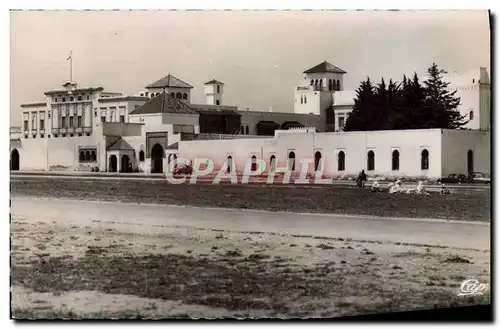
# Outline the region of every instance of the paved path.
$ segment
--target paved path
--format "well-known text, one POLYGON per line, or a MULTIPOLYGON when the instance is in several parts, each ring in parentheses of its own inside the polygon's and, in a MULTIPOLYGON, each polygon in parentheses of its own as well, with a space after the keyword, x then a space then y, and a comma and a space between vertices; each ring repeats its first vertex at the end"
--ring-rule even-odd
POLYGON ((119 203, 109 203, 54 199, 38 199, 27 197, 12 197, 11 209, 12 217, 20 216, 35 220, 40 219, 80 223, 90 223, 94 220, 105 222, 117 222, 130 225, 147 225, 153 233, 155 225, 206 228, 245 232, 251 231, 347 238, 369 240, 390 241, 449 246, 459 248, 490 249, 490 225, 486 223, 452 222, 425 220, 413 220, 378 218, 356 216, 282 213, 218 209, 207 209, 161 205, 146 205, 119 203))

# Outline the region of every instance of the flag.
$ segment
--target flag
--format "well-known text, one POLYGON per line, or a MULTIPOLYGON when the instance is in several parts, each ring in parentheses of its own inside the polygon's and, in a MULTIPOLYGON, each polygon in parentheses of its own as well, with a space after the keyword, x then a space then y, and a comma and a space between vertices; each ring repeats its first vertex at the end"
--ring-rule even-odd
POLYGON ((69 57, 65 60, 70 60, 72 57, 72 52, 70 49, 69 57))

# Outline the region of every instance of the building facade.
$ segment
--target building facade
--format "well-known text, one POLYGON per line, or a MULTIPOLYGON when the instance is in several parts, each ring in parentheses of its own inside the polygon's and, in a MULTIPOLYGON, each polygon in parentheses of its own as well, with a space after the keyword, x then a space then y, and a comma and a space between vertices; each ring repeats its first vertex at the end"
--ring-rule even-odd
POLYGON ((102 87, 82 88, 71 82, 64 84, 63 88, 46 92, 43 101, 21 105, 22 124, 20 128, 11 130, 11 170, 55 170, 162 173, 169 170, 169 164, 176 158, 208 157, 216 163, 223 163, 230 155, 238 167, 252 155, 267 161, 273 156, 280 161, 287 161, 291 154, 298 159, 306 157, 317 160, 318 156, 325 161, 324 174, 338 177, 353 174, 364 168, 373 174, 421 176, 432 178, 467 168, 489 173, 489 127, 490 109, 488 72, 483 67, 467 88, 459 85, 471 79, 456 76, 449 88, 456 88, 458 96, 463 97, 461 111, 471 117, 467 130, 422 130, 342 133, 342 129, 354 103, 355 91, 343 90, 343 78, 345 71, 325 61, 304 72, 304 79, 294 91, 294 112, 256 111, 240 110, 236 107, 223 104, 224 83, 214 79, 204 84, 206 99, 205 104, 191 104, 192 86, 170 74, 150 84, 136 96, 104 91, 102 87), (422 154, 428 154, 427 170, 418 166, 422 154), (464 152, 468 155, 468 163, 461 162, 464 152))

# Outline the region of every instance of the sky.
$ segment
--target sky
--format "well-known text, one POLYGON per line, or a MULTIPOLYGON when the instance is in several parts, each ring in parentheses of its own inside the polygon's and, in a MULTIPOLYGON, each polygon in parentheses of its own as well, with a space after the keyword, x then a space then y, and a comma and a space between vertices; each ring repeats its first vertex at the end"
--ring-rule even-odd
POLYGON ((12 11, 10 17, 10 105, 11 125, 19 125, 21 118, 20 104, 44 100, 44 91, 60 88, 69 78, 69 63, 66 59, 71 48, 73 56, 73 79, 81 87, 102 86, 105 90, 133 95, 143 90, 146 85, 170 73, 193 86, 190 102, 205 104, 204 83, 214 78, 225 83, 222 105, 235 105, 242 109, 267 111, 271 106, 275 112, 293 112, 293 90, 303 79, 303 71, 326 60, 348 72, 344 77, 344 89, 354 89, 368 76, 376 82, 382 78, 400 80, 404 74, 411 75, 416 72, 422 75, 433 62, 450 72, 477 69, 481 66, 490 66, 490 31, 488 11, 32 11, 12 11))

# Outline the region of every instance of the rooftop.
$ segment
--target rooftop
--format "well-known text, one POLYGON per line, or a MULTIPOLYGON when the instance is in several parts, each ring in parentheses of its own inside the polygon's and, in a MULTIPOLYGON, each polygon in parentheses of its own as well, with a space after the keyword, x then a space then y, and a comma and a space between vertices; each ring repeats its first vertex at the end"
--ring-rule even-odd
POLYGON ((162 92, 161 94, 151 99, 146 103, 130 112, 131 115, 146 114, 162 113, 183 114, 198 114, 198 112, 189 105, 185 103, 181 100, 175 98, 171 96, 167 93, 162 92))
POLYGON ((170 87, 181 88, 186 88, 190 89, 194 87, 181 80, 177 78, 169 73, 168 75, 146 86, 146 88, 166 88, 170 87))
POLYGON ((347 73, 347 72, 326 61, 325 61, 321 63, 303 72, 303 73, 307 74, 312 73, 338 73, 343 74, 347 73))
POLYGON ((110 151, 131 150, 135 150, 134 149, 131 145, 121 138, 119 138, 116 142, 109 146, 107 150, 110 151))
POLYGON ((205 85, 216 84, 224 85, 225 84, 217 80, 213 79, 214 80, 211 80, 205 83, 205 85))

